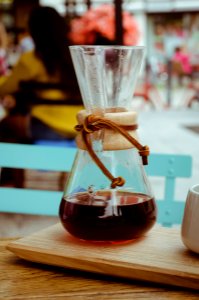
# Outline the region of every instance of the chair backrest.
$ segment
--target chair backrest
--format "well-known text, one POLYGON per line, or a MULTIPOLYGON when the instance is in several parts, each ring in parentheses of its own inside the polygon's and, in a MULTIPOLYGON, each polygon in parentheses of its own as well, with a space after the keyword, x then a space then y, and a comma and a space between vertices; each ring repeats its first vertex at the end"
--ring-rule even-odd
MULTIPOLYGON (((157 200, 158 212, 158 222, 165 226, 170 226, 173 224, 181 224, 184 208, 184 201, 175 201, 174 197, 175 185, 175 179, 179 177, 190 177, 192 168, 192 158, 187 155, 155 154, 151 154, 149 158, 149 164, 146 168, 146 171, 149 176, 160 176, 165 178, 165 183, 164 198, 160 200, 157 200)), ((76 154, 76 148, 49 146, 13 144, 5 143, 0 143, 0 167, 42 170, 61 171, 65 172, 70 171, 76 154)), ((63 192, 25 189, 0 187, 0 212, 6 212, 23 213, 49 215, 57 215, 60 202, 63 192)))
POLYGON ((158 222, 165 226, 170 226, 173 224, 181 224, 183 216, 185 203, 185 199, 176 201, 175 197, 175 193, 176 181, 177 178, 190 178, 192 173, 192 157, 189 155, 160 154, 151 154, 149 158, 149 163, 146 167, 146 171, 149 176, 164 177, 165 181, 164 194, 163 199, 157 199, 158 213, 158 222))
MULTIPOLYGON (((76 152, 76 148, 48 146, 16 144, 4 143, 0 143, 0 167, 9 168, 29 169, 38 170, 55 171, 66 172, 71 170, 71 167, 75 157, 76 152)), ((53 215, 57 215, 60 201, 62 196, 62 192, 56 191, 50 191, 30 189, 0 187, 0 211, 4 212, 25 213, 30 214, 53 215)))

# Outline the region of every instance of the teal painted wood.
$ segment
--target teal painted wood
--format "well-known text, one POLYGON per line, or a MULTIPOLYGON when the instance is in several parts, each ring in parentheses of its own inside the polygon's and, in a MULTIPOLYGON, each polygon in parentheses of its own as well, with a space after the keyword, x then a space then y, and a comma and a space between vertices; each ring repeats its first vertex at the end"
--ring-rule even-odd
POLYGON ((184 212, 185 203, 185 199, 177 202, 175 198, 174 200, 176 178, 187 178, 191 177, 192 171, 192 157, 188 155, 159 154, 151 154, 149 158, 149 164, 146 168, 146 171, 149 176, 160 176, 165 178, 165 182, 164 193, 163 199, 157 199, 156 204, 157 202, 158 214, 158 218, 157 222, 163 224, 161 225, 169 227, 173 224, 181 224, 184 212))
POLYGON ((76 152, 75 148, 58 147, 52 146, 30 145, 16 144, 4 143, 0 143, 0 166, 3 167, 19 168, 26 169, 35 169, 57 171, 66 171, 70 170, 75 157, 76 152))
POLYGON ((162 201, 157 201, 158 214, 157 223, 159 223, 166 227, 170 227, 174 224, 181 224, 184 212, 185 202, 183 201, 175 201, 168 203, 164 200, 162 201))
POLYGON ((187 155, 164 154, 156 154, 154 153, 149 156, 149 163, 145 168, 147 172, 150 176, 154 176, 173 177, 171 178, 178 177, 189 177, 191 176, 192 168, 191 169, 192 164, 192 160, 191 156, 187 155))
MULTIPOLYGON (((0 167, 5 167, 40 170, 66 172, 70 171, 76 154, 76 149, 74 148, 58 147, 52 146, 29 145, 5 143, 0 143, 0 167)), ((62 196, 62 192, 50 191, 37 190, 13 188, 0 188, 0 211, 3 212, 48 215, 58 215, 59 204, 62 196)))
MULTIPOLYGON (((158 215, 158 222, 166 226, 170 226, 173 224, 180 224, 183 216, 185 201, 177 201, 174 199, 175 185, 175 180, 177 177, 188 178, 191 176, 192 166, 192 158, 187 155, 157 154, 151 154, 149 158, 149 165, 145 168, 148 175, 151 176, 161 176, 165 178, 165 189, 163 199, 157 199, 158 215)), ((76 149, 72 148, 49 146, 12 144, 0 143, 0 166, 5 167, 59 171, 70 171, 76 154, 76 149)), ((33 214, 53 215, 57 215, 62 194, 62 192, 30 190, 26 189, 0 188, 0 211, 5 212, 9 212, 33 214)))
POLYGON ((59 205, 61 201, 62 196, 63 192, 53 191, 33 190, 29 189, 7 188, 0 188, 0 211, 2 212, 17 213, 21 213, 37 215, 58 216, 59 205))

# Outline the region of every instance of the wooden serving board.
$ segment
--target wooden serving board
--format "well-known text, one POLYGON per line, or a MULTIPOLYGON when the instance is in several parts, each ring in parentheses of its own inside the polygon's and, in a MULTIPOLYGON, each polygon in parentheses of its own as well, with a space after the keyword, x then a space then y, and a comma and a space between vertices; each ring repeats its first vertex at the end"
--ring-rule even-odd
POLYGON ((193 253, 186 249, 181 241, 180 232, 180 228, 165 228, 156 226, 144 237, 138 240, 124 244, 112 244, 92 243, 81 241, 70 236, 63 228, 61 224, 57 224, 39 232, 10 243, 7 248, 18 256, 24 259, 36 262, 70 268, 98 273, 148 281, 198 289, 199 289, 199 255, 193 253))

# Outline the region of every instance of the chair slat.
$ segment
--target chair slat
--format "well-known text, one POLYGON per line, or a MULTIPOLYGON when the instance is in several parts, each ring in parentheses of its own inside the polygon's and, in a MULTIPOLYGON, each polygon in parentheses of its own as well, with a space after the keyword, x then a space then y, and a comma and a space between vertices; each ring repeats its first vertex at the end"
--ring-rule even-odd
POLYGON ((192 168, 190 167, 192 163, 192 159, 191 156, 187 155, 183 155, 163 154, 154 154, 154 153, 149 156, 149 163, 146 167, 146 171, 150 176, 177 177, 190 177, 192 168))
POLYGON ((62 196, 62 192, 55 191, 51 191, 35 190, 29 189, 7 188, 0 188, 0 211, 2 212, 31 214, 36 215, 45 215, 54 216, 58 215, 58 211, 62 196))
POLYGON ((3 167, 17 168, 28 169, 35 169, 57 171, 67 171, 71 169, 76 153, 76 149, 74 148, 57 147, 53 146, 30 145, 18 144, 4 143, 0 143, 0 166, 3 167))

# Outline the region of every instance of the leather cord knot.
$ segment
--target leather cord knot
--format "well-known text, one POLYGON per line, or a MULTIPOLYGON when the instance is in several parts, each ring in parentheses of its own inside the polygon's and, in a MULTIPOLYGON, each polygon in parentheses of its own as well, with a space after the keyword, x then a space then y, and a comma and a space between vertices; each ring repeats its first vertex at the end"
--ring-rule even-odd
POLYGON ((90 114, 92 115, 88 115, 85 119, 83 124, 81 125, 76 125, 75 128, 76 131, 82 131, 82 130, 88 134, 93 133, 96 131, 97 131, 103 128, 102 125, 98 124, 100 123, 98 122, 100 117, 90 114))
POLYGON ((102 128, 98 122, 99 121, 99 117, 95 115, 94 115, 90 114, 92 115, 87 116, 83 125, 84 126, 84 130, 88 133, 92 133, 101 129, 102 128))
POLYGON ((148 157, 150 153, 149 147, 146 145, 142 147, 143 148, 139 150, 139 153, 142 158, 143 164, 146 165, 148 164, 148 157))
MULTIPOLYGON (((125 128, 125 126, 118 125, 118 124, 112 121, 96 115, 90 114, 85 119, 83 124, 77 125, 75 127, 76 131, 81 132, 86 147, 90 155, 95 162, 105 175, 106 176, 111 180, 111 188, 115 188, 117 186, 122 186, 125 184, 125 180, 121 177, 114 177, 104 165, 98 157, 94 151, 91 144, 90 139, 88 139, 88 135, 97 131, 101 129, 106 128, 114 130, 118 132, 122 135, 131 143, 137 148, 142 159, 143 164, 148 164, 147 157, 149 154, 149 147, 147 146, 143 146, 134 138, 129 134, 125 128)), ((135 129, 137 128, 137 125, 133 125, 135 129)))
POLYGON ((119 176, 120 177, 113 178, 111 185, 111 188, 115 188, 117 186, 123 186, 125 183, 125 179, 123 177, 119 176))

